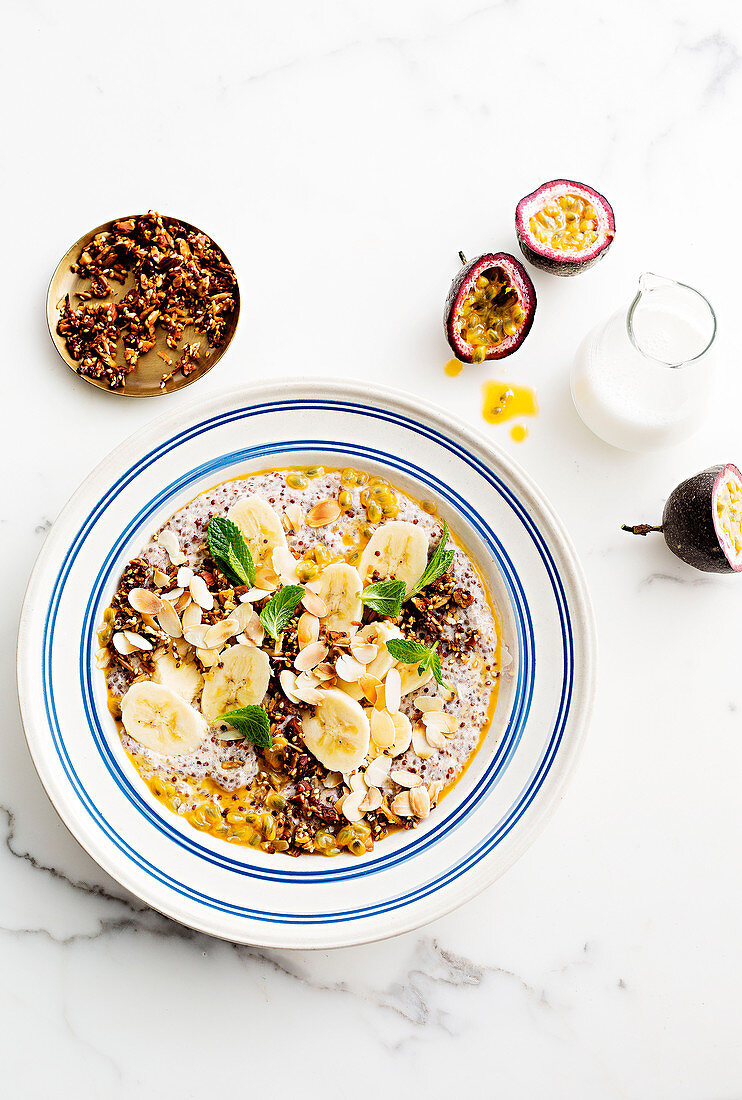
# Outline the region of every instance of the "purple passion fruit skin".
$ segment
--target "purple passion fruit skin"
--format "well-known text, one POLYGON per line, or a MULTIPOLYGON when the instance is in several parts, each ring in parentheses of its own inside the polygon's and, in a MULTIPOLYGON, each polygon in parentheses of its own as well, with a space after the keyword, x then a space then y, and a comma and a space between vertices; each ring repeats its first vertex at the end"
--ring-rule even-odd
POLYGON ((742 573, 742 474, 736 466, 728 464, 710 467, 679 484, 669 497, 664 508, 661 526, 640 525, 622 528, 632 533, 644 535, 653 532, 662 532, 669 549, 685 563, 703 572, 722 573, 742 573))
POLYGON ((532 282, 522 263, 508 253, 489 253, 467 262, 461 255, 463 265, 453 281, 447 297, 444 315, 444 326, 447 339, 456 358, 465 363, 475 363, 503 358, 513 353, 527 336, 533 323, 536 307, 536 293, 532 282))
POLYGON ((583 183, 566 180, 553 180, 542 185, 517 203, 515 219, 516 231, 520 247, 527 260, 539 269, 561 276, 573 276, 591 267, 607 253, 615 234, 615 220, 612 208, 603 195, 583 183))

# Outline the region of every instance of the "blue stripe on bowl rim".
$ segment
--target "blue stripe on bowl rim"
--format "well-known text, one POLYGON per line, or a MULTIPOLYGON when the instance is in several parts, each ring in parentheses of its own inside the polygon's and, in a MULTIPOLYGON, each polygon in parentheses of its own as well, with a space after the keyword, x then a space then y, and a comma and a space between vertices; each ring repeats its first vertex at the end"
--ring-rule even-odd
MULTIPOLYGON (((303 924, 333 923, 373 916, 409 905, 455 881, 481 861, 511 832, 538 794, 552 766, 562 740, 574 686, 574 638, 564 588, 550 550, 531 517, 507 486, 479 459, 432 428, 418 424, 404 415, 337 399, 296 398, 242 407, 200 422, 155 447, 120 477, 89 515, 69 547, 55 581, 45 621, 42 674, 45 706, 55 746, 65 773, 83 806, 111 842, 133 863, 163 885, 188 898, 219 911, 274 923, 303 924), (441 874, 402 896, 384 899, 359 909, 312 913, 266 912, 213 898, 172 878, 131 848, 102 815, 79 780, 66 749, 58 722, 52 682, 51 651, 56 616, 63 586, 82 541, 121 489, 136 477, 137 472, 169 450, 213 428, 249 416, 309 409, 339 411, 384 420, 422 435, 452 453, 485 479, 518 516, 533 542, 546 569, 556 601, 563 639, 564 671, 560 701, 553 729, 543 754, 516 801, 493 829, 466 856, 441 874)), ((533 631, 529 618, 523 638, 524 652, 533 647, 533 631)), ((511 740, 522 732, 522 723, 511 731, 511 740)), ((330 441, 347 453, 348 445, 330 441)), ((531 667, 528 707, 533 687, 531 667)))

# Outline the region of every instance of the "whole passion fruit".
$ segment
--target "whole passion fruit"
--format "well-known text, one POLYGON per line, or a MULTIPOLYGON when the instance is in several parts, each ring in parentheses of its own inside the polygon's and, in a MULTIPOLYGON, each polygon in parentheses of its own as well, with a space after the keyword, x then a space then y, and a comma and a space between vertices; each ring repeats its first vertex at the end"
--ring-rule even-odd
POLYGON ((737 467, 731 464, 711 466, 679 484, 667 500, 663 513, 662 524, 658 526, 643 524, 632 527, 624 525, 622 529, 632 534, 645 535, 654 532, 662 533, 669 549, 683 561, 701 571, 719 573, 742 572, 742 475, 737 467))
POLYGON ((521 249, 526 259, 538 268, 562 276, 572 276, 586 270, 606 254, 615 236, 615 221, 612 208, 604 196, 583 183, 565 180, 554 180, 544 184, 519 201, 516 210, 516 231, 521 249))
POLYGON ((460 252, 462 267, 453 281, 446 302, 444 325, 447 338, 456 358, 467 364, 505 358, 518 348, 530 331, 536 310, 536 296, 533 284, 522 263, 508 253, 484 254, 469 262, 460 252))

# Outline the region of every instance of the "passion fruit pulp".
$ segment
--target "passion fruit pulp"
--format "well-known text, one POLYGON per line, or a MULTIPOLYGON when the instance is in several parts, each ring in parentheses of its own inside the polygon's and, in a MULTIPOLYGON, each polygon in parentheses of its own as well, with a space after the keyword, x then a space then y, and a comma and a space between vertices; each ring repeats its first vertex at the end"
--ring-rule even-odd
POLYGON ((538 268, 562 276, 576 275, 590 267, 606 254, 615 236, 615 221, 612 208, 603 195, 583 183, 565 180, 553 180, 542 185, 517 203, 515 220, 518 240, 525 258, 538 268))
POLYGON ((453 281, 447 298, 444 319, 446 335, 455 356, 462 362, 475 363, 503 358, 513 353, 526 337, 532 325, 536 307, 535 289, 522 263, 508 253, 484 254, 469 262, 460 252, 463 266, 453 281))
POLYGON ((655 532, 662 533, 669 549, 683 561, 701 571, 719 573, 742 572, 742 472, 731 463, 708 468, 679 484, 670 495, 663 511, 662 523, 658 526, 643 524, 632 527, 624 525, 622 529, 634 534, 645 535, 655 532))

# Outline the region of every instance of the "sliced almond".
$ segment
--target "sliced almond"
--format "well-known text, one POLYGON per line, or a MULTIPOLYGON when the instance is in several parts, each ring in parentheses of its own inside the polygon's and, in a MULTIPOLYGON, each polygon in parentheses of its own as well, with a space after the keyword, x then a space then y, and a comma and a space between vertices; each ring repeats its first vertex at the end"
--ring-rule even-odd
POLYGON ((390 771, 390 779, 401 787, 411 788, 415 787, 422 783, 420 776, 413 772, 403 769, 390 771))
POLYGON ((389 775, 392 762, 391 757, 384 755, 379 755, 366 767, 364 774, 364 779, 368 786, 380 786, 389 775))
POLYGON ((409 749, 412 737, 412 727, 409 718, 401 711, 391 716, 395 727, 395 741, 388 751, 393 758, 401 755, 409 749))
POLYGON ((191 581, 189 587, 193 600, 201 607, 205 610, 212 610, 214 605, 214 599, 203 578, 199 575, 195 575, 191 581))
POLYGON ((391 804, 392 811, 399 817, 409 817, 414 816, 411 806, 410 799, 410 794, 407 790, 398 794, 391 804))
POLYGON ((365 643, 351 638, 350 643, 350 651, 354 659, 365 666, 375 659, 378 653, 378 647, 371 643, 365 643))
POLYGON ((401 676, 397 668, 393 667, 388 672, 385 678, 384 683, 385 702, 386 708, 392 715, 399 711, 401 703, 401 676))
POLYGON ((358 682, 365 698, 372 706, 375 705, 379 689, 381 688, 381 682, 377 677, 366 674, 361 676, 358 682))
POLYGON ((163 530, 158 537, 158 541, 168 555, 172 564, 178 566, 183 564, 188 561, 186 555, 182 553, 179 541, 175 533, 170 530, 163 530))
POLYGON ((149 590, 144 588, 132 588, 128 594, 128 601, 131 607, 137 612, 153 616, 157 615, 162 610, 163 604, 162 599, 157 595, 149 590))
POLYGON ((178 570, 176 580, 177 586, 184 589, 188 587, 194 576, 194 571, 188 566, 181 566, 178 570))
POLYGON ((306 611, 320 619, 324 617, 328 614, 328 608, 325 602, 308 586, 305 586, 304 594, 301 601, 306 611))
POLYGON ((342 774, 339 772, 328 772, 323 781, 324 787, 328 789, 336 789, 342 782, 342 774))
POLYGON ((343 801, 342 808, 343 815, 349 822, 358 822, 362 820, 363 816, 363 812, 360 808, 360 803, 364 800, 366 796, 365 792, 357 792, 346 796, 343 801))
POLYGON ((318 618, 308 612, 304 612, 299 618, 297 625, 297 635, 299 648, 302 649, 318 639, 319 635, 320 623, 318 618))
POLYGON ((444 785, 444 780, 437 780, 428 784, 428 792, 430 797, 431 805, 435 805, 437 802, 444 785))
POLYGON ((204 667, 210 667, 219 662, 219 656, 217 651, 213 649, 201 648, 196 648, 196 654, 204 667))
POLYGON ((341 509, 337 500, 327 499, 317 503, 309 512, 306 518, 307 525, 312 528, 319 528, 330 524, 336 521, 341 515, 341 509))
POLYGON ((255 587, 259 588, 265 593, 274 591, 277 587, 280 579, 272 567, 268 567, 265 563, 256 568, 256 576, 255 587))
POLYGON ((166 600, 163 600, 163 608, 157 616, 157 620, 163 631, 173 638, 178 638, 182 636, 182 627, 179 617, 172 604, 166 600))
POLYGON ((431 711, 423 714, 422 720, 429 740, 431 733, 440 734, 450 736, 457 730, 458 722, 455 716, 441 711, 431 711))
POLYGON ((96 666, 98 670, 104 670, 110 665, 110 654, 107 648, 100 647, 96 654, 96 666))
POLYGON ((265 599, 267 592, 266 590, 258 587, 253 587, 239 597, 240 603, 253 603, 265 599))
POLYGON ((420 694, 413 701, 415 707, 424 714, 431 712, 439 711, 443 711, 444 701, 439 695, 428 695, 420 694))
POLYGON ((428 741, 424 725, 421 722, 414 725, 412 733, 412 746, 415 753, 420 759, 429 759, 433 754, 434 750, 428 741))
POLYGON ((256 646, 261 646, 265 637, 265 631, 257 613, 253 612, 253 615, 245 623, 243 627, 243 633, 246 639, 256 646))
POLYGON ((332 665, 327 662, 322 662, 313 669, 313 675, 326 684, 336 680, 336 674, 332 665))
POLYGON ((335 661, 335 669, 337 674, 341 679, 350 683, 358 682, 365 673, 365 666, 356 660, 348 654, 343 654, 335 661))
POLYGON ((291 702, 297 705, 301 702, 295 692, 297 677, 289 669, 283 669, 279 675, 279 681, 282 691, 291 702))
POLYGON ((445 747, 446 741, 445 735, 436 728, 430 728, 426 726, 425 729, 425 736, 428 744, 438 749, 441 749, 445 747))
POLYGON ((292 503, 287 506, 284 511, 284 515, 287 519, 289 528, 295 533, 298 533, 303 525, 304 519, 303 511, 298 504, 292 503))
POLYGON ((372 812, 378 809, 382 803, 382 796, 378 788, 371 786, 368 790, 365 796, 358 806, 363 813, 372 812))
POLYGON ((409 793, 410 806, 414 815, 422 819, 428 818, 431 806, 429 793, 425 786, 419 786, 412 789, 409 793))
POLYGON ((239 631, 239 625, 237 619, 231 617, 212 625, 205 631, 203 646, 209 649, 221 649, 225 644, 235 633, 239 631))
POLYGON ((189 591, 184 591, 175 603, 174 606, 177 612, 182 615, 182 612, 193 602, 189 591))
POLYGON ((391 716, 387 711, 374 709, 370 715, 370 724, 371 736, 375 744, 382 749, 390 748, 393 744, 395 739, 395 727, 391 716))
POLYGON ((125 656, 130 654, 136 650, 136 647, 126 638, 126 632, 115 632, 112 638, 112 644, 119 654, 125 656))
POLYGON ((316 705, 322 701, 322 692, 319 686, 319 682, 313 674, 308 672, 303 672, 296 678, 295 693, 300 701, 310 705, 316 705))
POLYGON ((161 598, 168 601, 174 605, 184 593, 184 589, 179 587, 175 587, 161 593, 161 598))
POLYGON ((159 588, 163 588, 171 583, 169 575, 158 568, 155 568, 153 576, 154 582, 159 588))
POLYGON ((207 648, 205 645, 205 637, 207 632, 210 628, 208 623, 195 625, 184 632, 184 640, 197 648, 207 648))
POLYGON ((147 653, 153 649, 152 643, 147 639, 141 635, 132 631, 126 630, 123 632, 125 637, 134 648, 147 653))
POLYGON ((346 777, 346 782, 352 793, 360 793, 365 794, 367 789, 367 785, 363 772, 357 771, 346 777))
POLYGON ((288 548, 284 546, 279 546, 273 548, 272 555, 272 562, 273 568, 284 584, 298 584, 298 577, 296 569, 297 564, 297 560, 288 548))
POLYGON ((328 653, 327 645, 319 641, 315 641, 299 651, 294 661, 294 668, 300 672, 305 672, 311 670, 324 661, 328 653))

